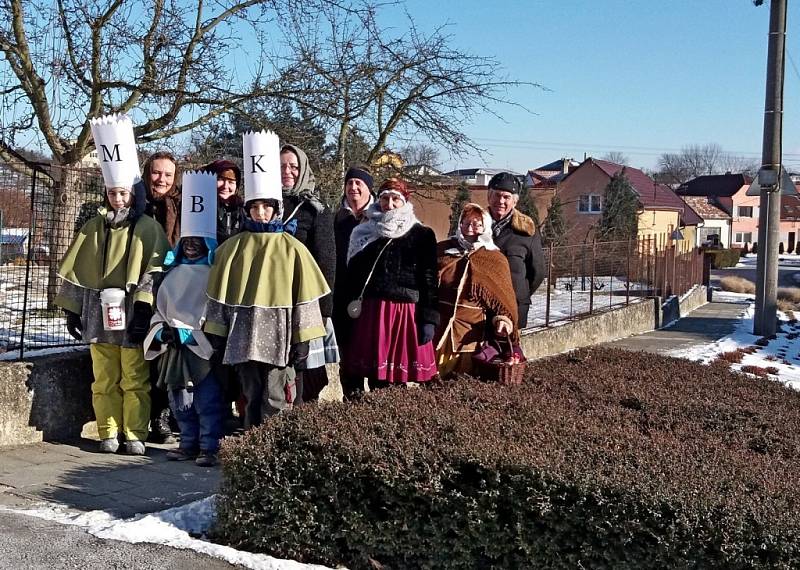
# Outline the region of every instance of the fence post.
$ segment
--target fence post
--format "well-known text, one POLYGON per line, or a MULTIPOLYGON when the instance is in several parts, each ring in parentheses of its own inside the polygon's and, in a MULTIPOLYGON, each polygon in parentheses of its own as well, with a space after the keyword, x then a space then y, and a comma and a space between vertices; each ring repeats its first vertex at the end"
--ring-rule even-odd
POLYGON ((649 234, 646 238, 646 253, 645 257, 646 261, 646 277, 648 286, 652 285, 654 296, 656 292, 655 280, 651 272, 651 237, 649 234))
POLYGON ((631 271, 632 244, 631 235, 629 236, 627 242, 627 247, 626 251, 627 255, 626 282, 626 305, 628 305, 630 300, 630 291, 631 281, 630 277, 631 271))
POLYGON ((548 327, 550 319, 551 289, 553 285, 552 282, 552 270, 553 250, 553 246, 551 242, 548 247, 548 257, 547 280, 546 308, 545 321, 545 326, 548 327))
POLYGON ((591 315, 593 311, 594 291, 595 266, 596 244, 596 239, 593 239, 592 244, 591 267, 589 305, 589 314, 591 315))
POLYGON ((23 360, 25 347, 25 339, 28 309, 28 297, 30 285, 30 274, 32 259, 32 253, 33 249, 32 244, 36 228, 36 221, 35 200, 37 177, 37 169, 33 169, 31 188, 31 199, 30 203, 31 209, 31 220, 27 244, 25 275, 23 294, 22 318, 20 340, 19 360, 23 360))

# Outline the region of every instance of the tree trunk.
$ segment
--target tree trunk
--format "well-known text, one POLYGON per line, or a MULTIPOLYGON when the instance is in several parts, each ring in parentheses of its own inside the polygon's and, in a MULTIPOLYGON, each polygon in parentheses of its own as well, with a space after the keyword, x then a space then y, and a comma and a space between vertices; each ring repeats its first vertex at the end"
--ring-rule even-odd
POLYGON ((78 164, 62 165, 53 167, 54 184, 48 193, 46 188, 37 189, 34 205, 36 220, 36 231, 47 238, 49 253, 47 291, 47 308, 54 308, 54 300, 60 287, 61 281, 57 274, 59 265, 74 237, 76 230, 75 226, 81 207, 82 170, 78 164))

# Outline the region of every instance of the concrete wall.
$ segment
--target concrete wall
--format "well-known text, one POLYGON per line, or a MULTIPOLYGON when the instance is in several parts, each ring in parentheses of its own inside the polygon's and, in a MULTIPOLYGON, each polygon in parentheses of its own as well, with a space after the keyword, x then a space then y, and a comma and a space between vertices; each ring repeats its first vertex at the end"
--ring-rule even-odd
POLYGON ((0 446, 20 445, 45 440, 61 440, 79 437, 83 426, 94 418, 91 402, 92 369, 88 350, 35 358, 23 363, 0 362, 0 446))
MULTIPOLYGON (((73 439, 80 436, 83 426, 94 419, 91 401, 92 368, 88 350, 36 358, 24 363, 0 362, 0 447, 29 444, 35 442, 73 439)), ((653 330, 673 319, 668 314, 662 315, 661 298, 642 299, 627 306, 600 313, 584 319, 545 329, 530 329, 522 332, 521 344, 527 357, 532 360, 574 349, 653 330)), ((680 300, 674 299, 674 312, 682 316, 706 302, 706 287, 697 287, 680 300)), ((341 392, 336 365, 328 365, 330 383, 321 396, 322 400, 341 400, 341 392)))
POLYGON ((582 347, 588 346, 653 330, 659 326, 661 305, 659 298, 651 298, 635 302, 623 307, 611 310, 576 321, 545 329, 527 330, 522 331, 521 344, 525 355, 531 360, 582 347))

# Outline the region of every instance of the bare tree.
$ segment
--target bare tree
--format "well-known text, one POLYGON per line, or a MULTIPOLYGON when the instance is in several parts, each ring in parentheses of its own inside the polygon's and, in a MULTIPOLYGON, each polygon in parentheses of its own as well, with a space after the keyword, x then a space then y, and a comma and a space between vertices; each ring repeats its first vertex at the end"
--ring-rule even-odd
POLYGON ((421 33, 408 15, 404 25, 392 30, 380 25, 377 6, 357 16, 344 18, 339 10, 325 10, 321 20, 300 19, 294 22, 286 37, 292 53, 275 59, 283 62, 284 73, 281 88, 300 107, 310 109, 325 121, 336 142, 336 158, 342 172, 350 158, 345 154, 348 134, 356 132, 371 145, 367 160, 372 163, 384 152, 390 139, 395 147, 401 148, 422 139, 439 146, 455 157, 472 150, 482 151, 464 132, 464 128, 478 112, 497 113, 495 107, 502 104, 515 105, 506 96, 511 87, 536 85, 507 79, 496 59, 468 54, 454 47, 444 28, 439 28, 429 34, 421 33))
MULTIPOLYGON (((0 160, 21 159, 13 150, 19 138, 34 136, 51 154, 53 167, 46 172, 53 195, 53 224, 50 232, 51 256, 57 263, 67 246, 80 205, 77 190, 79 171, 74 168, 93 147, 88 119, 110 113, 127 113, 133 117, 137 140, 142 143, 160 140, 194 129, 258 96, 273 95, 272 70, 257 66, 250 76, 239 78, 228 70, 227 59, 246 48, 242 39, 249 34, 248 48, 263 45, 263 24, 281 14, 293 21, 292 11, 301 9, 293 0, 220 0, 191 3, 175 0, 57 0, 50 2, 31 0, 5 0, 0 3, 0 73, 8 79, 0 89, 0 160)), ((302 10, 306 15, 327 0, 302 2, 302 10)), ((261 62, 261 53, 249 53, 249 60, 261 62)), ((56 273, 54 262, 49 277, 56 273)))
POLYGON ((625 166, 629 165, 629 161, 626 155, 619 151, 610 151, 600 158, 606 161, 625 166))
POLYGON ((755 161, 727 153, 716 142, 704 145, 692 145, 684 147, 679 153, 664 153, 659 157, 658 166, 657 181, 673 185, 679 185, 699 176, 732 172, 754 172, 759 168, 755 161))

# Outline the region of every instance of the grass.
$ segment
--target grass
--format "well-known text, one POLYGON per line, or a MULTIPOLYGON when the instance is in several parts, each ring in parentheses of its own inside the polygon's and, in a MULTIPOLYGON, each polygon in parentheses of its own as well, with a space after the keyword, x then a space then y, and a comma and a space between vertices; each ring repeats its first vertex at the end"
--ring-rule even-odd
POLYGON ((743 278, 734 276, 726 276, 720 279, 720 285, 723 290, 736 293, 755 294, 755 285, 753 282, 743 278))
POLYGON ((800 287, 782 287, 778 289, 777 295, 778 299, 787 301, 796 304, 800 303, 800 287))

